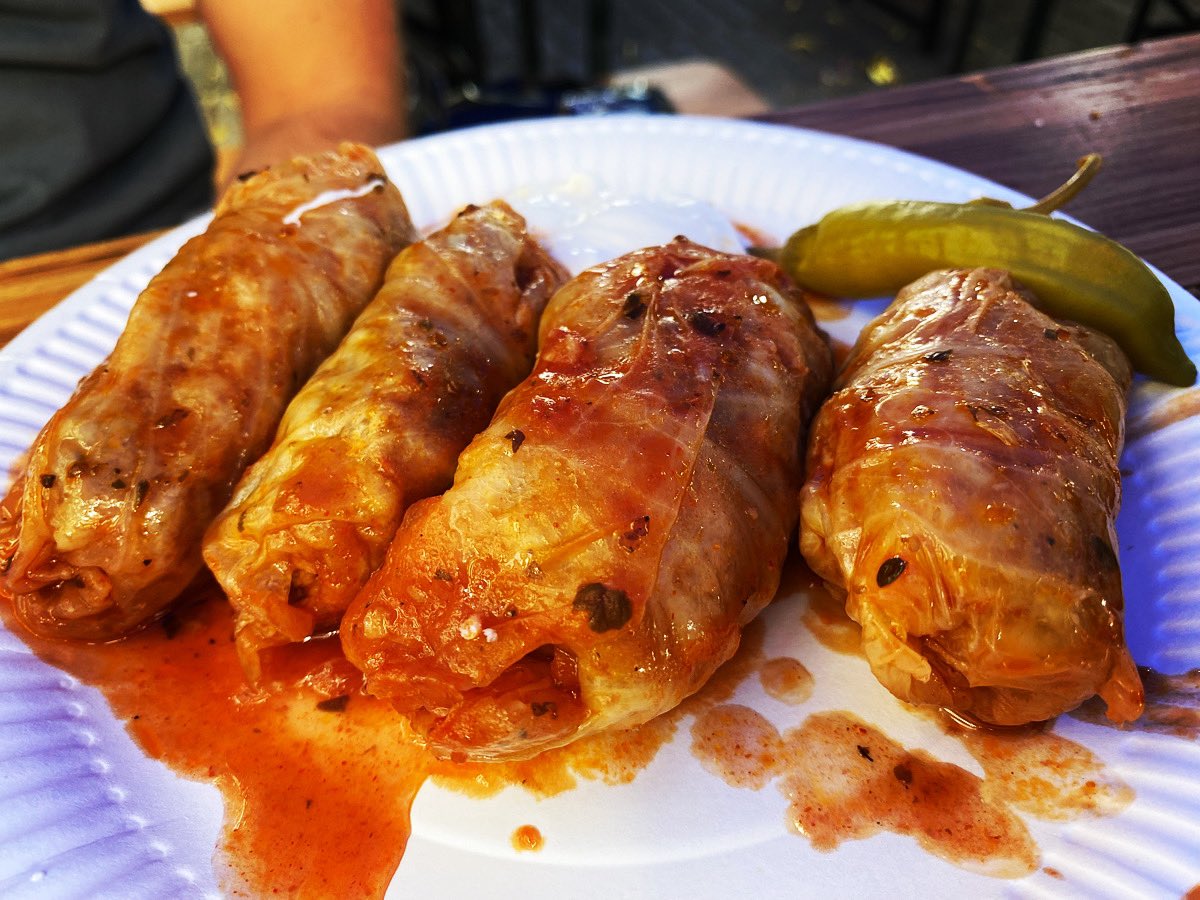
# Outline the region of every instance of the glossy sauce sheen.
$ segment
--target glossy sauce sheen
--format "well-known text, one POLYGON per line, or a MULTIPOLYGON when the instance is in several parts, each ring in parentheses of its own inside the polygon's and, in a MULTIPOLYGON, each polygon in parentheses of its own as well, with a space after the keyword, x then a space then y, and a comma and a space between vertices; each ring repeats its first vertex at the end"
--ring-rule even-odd
MULTIPOLYGON (((561 794, 585 779, 611 784, 631 783, 676 734, 683 718, 693 716, 690 747, 705 769, 736 788, 760 789, 773 782, 790 801, 787 825, 824 851, 884 829, 913 836, 925 849, 952 862, 998 875, 1023 876, 1038 867, 1038 851, 1016 811, 1051 820, 1116 813, 1131 801, 1134 794, 1084 748, 1049 732, 969 732, 924 714, 961 739, 985 770, 982 778, 919 750, 911 751, 848 712, 817 712, 797 727, 781 731, 760 713, 730 701, 741 684, 755 677, 789 703, 800 703, 809 675, 797 659, 764 654, 761 619, 747 626, 739 653, 679 708, 636 729, 602 734, 525 761, 502 764, 437 762, 413 744, 402 721, 386 705, 360 693, 361 678, 330 641, 294 646, 274 660, 278 681, 269 692, 247 689, 234 650, 230 610, 209 586, 190 597, 194 602, 163 624, 115 645, 89 646, 27 640, 42 659, 100 689, 146 753, 185 777, 216 784, 239 820, 227 823, 214 863, 224 891, 234 896, 380 896, 400 861, 410 832, 409 806, 425 778, 472 796, 490 796, 517 784, 539 797, 561 794)), ((1195 677, 1165 679, 1170 708, 1195 700, 1195 677)), ((539 828, 526 824, 509 836, 514 848, 533 851, 545 845, 539 828)), ((791 567, 788 584, 805 578, 791 567)))
POLYGON ((544 839, 540 832, 534 825, 522 825, 513 832, 511 841, 513 848, 519 852, 540 851, 544 844, 544 839))
POLYGON ((242 811, 238 822, 227 821, 214 864, 222 889, 232 896, 282 895, 364 897, 381 895, 398 863, 409 834, 409 807, 427 772, 429 761, 402 733, 402 726, 386 705, 358 693, 361 678, 341 657, 335 641, 301 645, 281 663, 281 674, 292 683, 275 693, 248 691, 235 655, 231 612, 212 587, 176 617, 118 643, 100 646, 27 640, 42 659, 100 689, 143 750, 183 777, 214 783, 224 794, 227 812, 242 811))

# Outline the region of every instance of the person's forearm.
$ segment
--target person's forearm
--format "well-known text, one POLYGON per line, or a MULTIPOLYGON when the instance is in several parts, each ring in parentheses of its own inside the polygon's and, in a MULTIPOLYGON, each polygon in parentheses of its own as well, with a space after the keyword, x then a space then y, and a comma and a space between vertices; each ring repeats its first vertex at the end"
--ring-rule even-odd
POLYGON ((402 47, 398 23, 399 4, 389 0, 352 0, 336 4, 325 0, 258 0, 250 5, 240 0, 201 0, 200 9, 218 50, 228 64, 241 103, 246 144, 233 173, 259 168, 300 152, 312 151, 347 139, 377 145, 400 139, 405 133, 406 104, 402 47))

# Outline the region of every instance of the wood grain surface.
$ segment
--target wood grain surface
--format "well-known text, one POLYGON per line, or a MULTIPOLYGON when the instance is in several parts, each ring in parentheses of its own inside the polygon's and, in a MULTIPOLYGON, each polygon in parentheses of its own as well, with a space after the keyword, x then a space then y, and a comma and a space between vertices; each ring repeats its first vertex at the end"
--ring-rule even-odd
POLYGON ((1076 160, 1090 151, 1104 155, 1104 170, 1065 211, 1128 247, 1194 293, 1200 292, 1200 33, 1134 45, 1107 48, 963 76, 920 83, 768 114, 763 120, 817 129, 881 142, 965 169, 1035 197, 1052 190, 1072 171, 1076 160))
MULTIPOLYGON (((965 169, 1032 196, 1040 196, 1062 182, 1083 154, 1097 151, 1105 157, 1104 171, 1066 211, 1125 245, 1200 296, 1200 33, 1131 45, 1107 48, 952 78, 940 79, 764 114, 760 120, 817 129, 881 142, 965 169)), ((31 321, 110 264, 156 235, 144 234, 0 263, 0 347, 31 321)))

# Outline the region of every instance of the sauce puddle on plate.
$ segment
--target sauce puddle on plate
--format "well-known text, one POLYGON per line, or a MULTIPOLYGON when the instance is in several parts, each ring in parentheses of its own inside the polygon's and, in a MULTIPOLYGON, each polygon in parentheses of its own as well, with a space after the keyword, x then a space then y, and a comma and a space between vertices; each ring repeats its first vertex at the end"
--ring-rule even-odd
MULTIPOLYGON (((160 623, 117 643, 92 645, 41 640, 23 631, 2 602, 6 627, 20 635, 41 659, 100 691, 143 751, 185 778, 215 784, 223 794, 226 819, 213 864, 220 886, 229 896, 382 897, 402 857, 411 831, 410 808, 417 791, 428 778, 473 796, 488 796, 514 784, 545 797, 571 789, 580 777, 611 783, 631 782, 675 733, 678 714, 661 717, 638 729, 584 740, 528 761, 504 764, 459 764, 436 760, 415 743, 403 720, 387 704, 363 693, 361 674, 342 656, 338 640, 317 640, 272 651, 268 682, 258 689, 245 685, 234 647, 231 611, 212 583, 190 592, 183 605, 160 623)), ((535 830, 522 833, 522 849, 539 849, 543 842, 535 830)))
MULTIPOLYGON (((1134 790, 1110 773, 1090 749, 1041 727, 1014 729, 970 729, 935 711, 910 708, 910 712, 959 740, 983 769, 983 777, 924 752, 905 748, 878 728, 843 710, 812 713, 797 727, 781 730, 756 710, 738 704, 693 702, 692 751, 705 769, 734 787, 757 790, 773 782, 789 802, 786 825, 821 851, 883 831, 909 835, 928 852, 964 868, 998 877, 1021 877, 1038 871, 1040 852, 1019 813, 1053 821, 1117 814, 1134 800, 1134 790)), ((803 604, 800 620, 822 646, 839 654, 862 655, 860 629, 808 568, 794 560, 786 567, 781 593, 797 595, 803 604)), ((766 694, 784 702, 804 704, 812 690, 811 677, 799 660, 751 654, 741 662, 743 669, 757 667, 766 694)), ((1200 708, 1200 679, 1148 680, 1148 718, 1181 724, 1181 696, 1190 695, 1193 707, 1200 708), (1173 713, 1155 712, 1155 696, 1170 696, 1173 713)))
MULTIPOLYGON (((815 712, 793 728, 780 729, 759 712, 730 701, 740 684, 756 676, 767 695, 794 709, 809 700, 813 677, 798 659, 765 655, 762 619, 747 626, 740 651, 701 690, 675 710, 633 730, 595 736, 527 761, 496 764, 459 764, 436 760, 415 744, 403 720, 386 704, 363 694, 361 675, 345 660, 335 639, 290 646, 271 660, 271 683, 257 689, 246 686, 235 655, 230 610, 211 583, 190 593, 190 602, 158 625, 118 643, 93 647, 24 638, 43 660, 100 689, 144 751, 186 778, 214 783, 223 793, 227 822, 213 861, 222 888, 232 896, 382 896, 410 838, 410 804, 426 779, 472 796, 487 797, 516 784, 538 796, 561 794, 585 779, 612 784, 630 783, 675 736, 684 717, 693 717, 691 750, 706 770, 738 789, 760 789, 772 783, 789 799, 788 826, 821 850, 886 829, 910 835, 928 851, 962 866, 1009 877, 1036 871, 1039 853, 1017 812, 1052 820, 1116 813, 1134 796, 1085 748, 1048 731, 966 732, 930 713, 919 713, 956 736, 981 764, 983 777, 901 744, 849 712, 815 712)), ((790 567, 787 589, 806 587, 810 603, 802 618, 827 646, 842 653, 856 652, 857 629, 804 568, 790 567)), ((1162 728, 1184 734, 1197 723, 1180 698, 1195 700, 1200 684, 1195 677, 1164 681, 1162 728)), ((539 850, 545 841, 534 826, 521 826, 509 838, 516 849, 539 850)))

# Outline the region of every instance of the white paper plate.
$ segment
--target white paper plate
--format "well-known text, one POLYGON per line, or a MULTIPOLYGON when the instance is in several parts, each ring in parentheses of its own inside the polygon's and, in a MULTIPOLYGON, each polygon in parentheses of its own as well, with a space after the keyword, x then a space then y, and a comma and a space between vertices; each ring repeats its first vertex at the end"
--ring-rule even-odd
MULTIPOLYGON (((785 800, 776 789, 735 790, 704 771, 692 756, 687 725, 630 786, 591 784, 541 802, 515 788, 484 801, 425 786, 413 807, 413 837, 389 895, 400 897, 620 897, 997 896, 1179 896, 1200 881, 1200 747, 1174 737, 1098 728, 1064 716, 1056 730, 1090 748, 1136 791, 1137 800, 1118 816, 1056 823, 1025 817, 1055 878, 1043 871, 1014 882, 975 875, 924 852, 909 838, 886 833, 822 854, 784 827, 785 800), (523 823, 535 824, 547 840, 541 853, 516 854, 509 837, 523 823)), ((618 195, 694 197, 777 239, 839 204, 867 198, 967 199, 982 194, 1023 202, 1023 196, 966 173, 881 146, 807 131, 712 119, 615 117, 528 122, 470 130, 385 148, 380 154, 420 227, 438 226, 459 206, 583 172, 618 195)), ((0 631, 0 895, 22 897, 154 897, 216 894, 209 862, 222 820, 216 789, 183 781, 139 753, 97 692, 42 664, 14 636, 0 631)), ((1200 664, 1200 417, 1131 439, 1125 457, 1125 501, 1118 527, 1127 596, 1129 641, 1138 663, 1174 673, 1200 664)), ((50 414, 111 348, 139 291, 185 239, 203 228, 199 219, 147 245, 100 275, 0 350, 0 471, 7 472, 50 414)), ((849 709, 909 747, 921 746, 974 772, 981 769, 956 743, 905 710, 873 680, 863 660, 827 651, 799 622, 800 605, 785 598, 767 611, 767 655, 795 655, 815 675, 816 692, 804 706, 788 707, 769 699, 754 681, 743 684, 735 700, 755 707, 783 729, 822 709, 849 709)), ((1200 307, 1184 290, 1166 281, 1177 306, 1180 335, 1192 358, 1200 358, 1200 307)), ((1132 421, 1175 393, 1159 384, 1138 382, 1132 398, 1132 421)), ((847 341, 877 304, 863 304, 853 317, 827 326, 847 341)))

